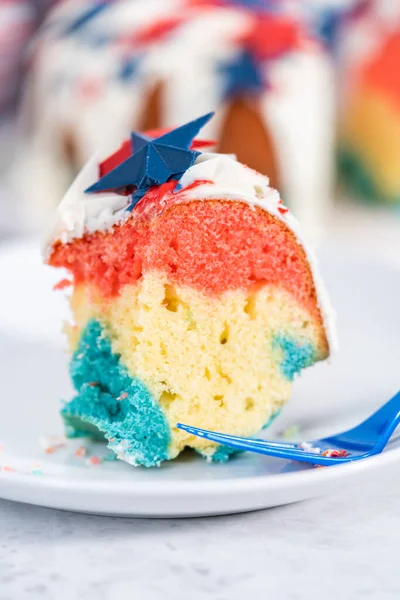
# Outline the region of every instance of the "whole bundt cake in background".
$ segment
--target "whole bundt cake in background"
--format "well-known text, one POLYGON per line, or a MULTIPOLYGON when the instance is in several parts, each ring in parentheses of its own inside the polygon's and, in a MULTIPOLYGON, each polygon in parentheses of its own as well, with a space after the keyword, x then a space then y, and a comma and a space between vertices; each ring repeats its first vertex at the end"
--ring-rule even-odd
POLYGON ((46 210, 65 192, 73 177, 97 148, 104 156, 121 142, 128 129, 147 130, 170 127, 210 110, 217 110, 217 117, 205 128, 205 136, 217 140, 216 151, 235 154, 239 160, 269 177, 272 185, 279 187, 286 201, 309 229, 317 224, 331 196, 334 93, 331 60, 325 47, 302 19, 297 2, 213 0, 63 0, 50 15, 34 47, 29 83, 25 99, 26 134, 21 169, 29 183, 29 202, 46 210))

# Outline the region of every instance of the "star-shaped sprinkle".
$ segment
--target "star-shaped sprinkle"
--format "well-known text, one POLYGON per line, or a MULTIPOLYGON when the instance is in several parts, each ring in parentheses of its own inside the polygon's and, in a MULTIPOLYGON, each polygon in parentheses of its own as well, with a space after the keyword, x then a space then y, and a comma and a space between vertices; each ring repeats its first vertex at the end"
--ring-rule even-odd
MULTIPOLYGON (((209 148, 217 145, 217 141, 209 139, 208 140, 200 139, 195 138, 192 142, 190 148, 192 150, 202 149, 209 148)), ((171 131, 171 128, 159 128, 161 129, 149 130, 143 133, 149 137, 154 138, 165 134, 171 131)))
POLYGON ((200 152, 190 149, 194 139, 200 130, 212 117, 214 113, 209 113, 184 125, 153 139, 148 136, 137 133, 131 133, 131 150, 133 154, 107 173, 85 191, 88 193, 112 190, 132 189, 133 193, 130 209, 133 209, 149 188, 160 185, 168 181, 178 181, 187 169, 191 167, 200 152))
POLYGON ((70 22, 64 31, 64 35, 68 36, 69 35, 74 34, 79 31, 87 25, 90 21, 112 5, 112 2, 104 0, 96 3, 89 8, 81 12, 75 19, 70 22))
POLYGON ((225 78, 225 84, 224 97, 230 98, 244 93, 249 94, 257 94, 261 92, 265 86, 262 75, 260 64, 251 52, 245 50, 238 55, 236 54, 230 62, 222 65, 220 69, 225 78))
MULTIPOLYGON (((99 164, 99 177, 103 177, 127 159, 132 156, 132 149, 131 140, 129 139, 123 142, 118 150, 99 164)), ((216 140, 205 140, 196 138, 192 142, 190 149, 193 150, 203 150, 217 145, 216 140)), ((162 129, 149 130, 144 132, 145 135, 151 138, 159 137, 171 131, 171 128, 160 128, 162 129)))

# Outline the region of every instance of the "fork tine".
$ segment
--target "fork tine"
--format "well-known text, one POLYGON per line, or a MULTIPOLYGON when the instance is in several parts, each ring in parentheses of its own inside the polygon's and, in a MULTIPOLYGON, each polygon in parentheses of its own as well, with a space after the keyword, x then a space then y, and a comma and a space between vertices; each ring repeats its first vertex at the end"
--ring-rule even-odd
POLYGON ((300 449, 277 447, 258 439, 256 443, 251 439, 234 436, 225 436, 227 435, 178 423, 176 427, 194 435, 198 435, 203 438, 244 451, 250 451, 271 456, 315 464, 325 465, 332 464, 338 464, 362 458, 362 455, 349 457, 338 457, 332 458, 318 454, 306 452, 300 449))
MULTIPOLYGON (((203 429, 179 423, 178 422, 177 427, 191 434, 208 440, 238 447, 244 444, 247 445, 251 443, 258 447, 262 448, 266 446, 266 442, 259 440, 255 440, 248 438, 243 438, 238 436, 234 436, 213 431, 203 429)), ((268 444, 268 447, 273 447, 268 444)))
MULTIPOLYGON (((242 450, 258 451, 262 452, 263 450, 280 451, 294 451, 294 448, 288 449, 280 447, 272 446, 267 442, 260 440, 255 441, 249 438, 244 438, 237 436, 232 436, 225 434, 197 428, 179 423, 178 422, 177 427, 193 435, 215 442, 242 450)), ((296 450, 297 453, 305 453, 301 450, 296 450)))
MULTIPOLYGON (((222 434, 217 432, 213 432, 209 430, 199 428, 178 423, 177 426, 178 428, 198 436, 207 438, 211 433, 217 435, 223 436, 223 440, 231 440, 235 442, 240 439, 248 439, 246 438, 241 438, 237 436, 233 436, 229 434, 222 434)), ((287 442, 279 442, 267 440, 249 438, 255 445, 260 444, 262 447, 266 442, 270 447, 283 448, 294 449, 298 448, 298 444, 291 443, 287 442)))

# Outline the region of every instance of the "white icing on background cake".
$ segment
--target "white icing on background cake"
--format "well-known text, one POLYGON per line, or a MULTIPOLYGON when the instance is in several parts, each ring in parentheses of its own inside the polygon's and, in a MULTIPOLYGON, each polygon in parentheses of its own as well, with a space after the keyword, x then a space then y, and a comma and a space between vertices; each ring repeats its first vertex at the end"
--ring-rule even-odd
MULTIPOLYGON (((282 221, 292 230, 300 244, 304 248, 313 275, 318 300, 331 352, 335 351, 337 347, 335 316, 318 270, 315 256, 304 240, 297 219, 288 211, 282 214, 279 193, 269 186, 268 178, 238 162, 231 156, 214 153, 202 153, 197 158, 194 164, 186 171, 181 179, 179 188, 175 193, 176 203, 214 199, 245 202, 251 206, 258 206, 282 221), (195 181, 209 181, 193 188, 189 188, 195 181)), ((45 254, 51 252, 51 244, 58 240, 67 243, 88 233, 108 230, 114 225, 130 217, 134 218, 134 213, 125 210, 131 198, 111 192, 91 194, 85 194, 84 190, 99 179, 98 157, 96 153, 88 162, 69 189, 57 209, 57 224, 46 244, 45 254)))
MULTIPOLYGON (((108 154, 138 122, 155 81, 164 81, 163 120, 165 126, 174 126, 216 109, 216 117, 204 128, 204 136, 217 139, 226 113, 227 105, 222 99, 224 82, 216 65, 231 59, 238 51, 237 41, 249 28, 252 14, 237 7, 215 7, 208 11, 188 6, 186 0, 116 0, 109 8, 92 20, 83 33, 63 37, 62 31, 80 9, 93 5, 92 0, 65 0, 53 13, 37 45, 37 52, 26 102, 30 111, 34 113, 32 135, 26 146, 25 159, 20 167, 29 183, 30 202, 41 203, 45 210, 56 203, 65 191, 65 184, 71 174, 63 156, 63 135, 71 133, 77 145, 81 165, 100 147, 108 154), (136 49, 143 56, 136 75, 131 81, 121 82, 115 75, 124 55, 123 47, 117 44, 95 45, 88 42, 90 37, 133 35, 161 18, 166 19, 189 13, 189 19, 163 40, 136 49), (84 81, 98 82, 102 92, 91 99, 81 92, 84 81)), ((334 103, 333 78, 329 56, 316 44, 312 44, 268 62, 267 71, 271 89, 262 93, 260 107, 273 137, 285 191, 285 198, 307 229, 313 231, 318 227, 331 198, 332 152, 334 129, 334 103)))

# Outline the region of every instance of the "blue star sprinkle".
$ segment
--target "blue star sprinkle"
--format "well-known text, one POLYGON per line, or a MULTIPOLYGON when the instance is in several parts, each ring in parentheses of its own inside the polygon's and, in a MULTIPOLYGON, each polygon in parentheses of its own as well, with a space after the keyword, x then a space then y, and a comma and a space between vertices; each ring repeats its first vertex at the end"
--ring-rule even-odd
POLYGON ((252 93, 257 94, 261 92, 265 87, 261 72, 260 65, 256 60, 251 52, 246 50, 236 55, 231 62, 223 64, 220 69, 225 77, 225 82, 224 97, 229 98, 234 97, 243 93, 252 93))
POLYGON ((190 146, 200 130, 211 118, 214 113, 209 113, 183 125, 154 139, 138 133, 131 133, 131 145, 133 153, 130 157, 101 178, 84 192, 88 193, 115 190, 133 187, 135 188, 129 208, 131 211, 137 203, 150 188, 174 180, 178 181, 193 164, 200 152, 190 150, 190 146))
POLYGON ((70 35, 75 33, 79 31, 87 25, 90 21, 101 13, 105 10, 112 4, 112 0, 103 0, 93 3, 95 4, 81 13, 73 20, 69 23, 64 32, 64 35, 70 35))

